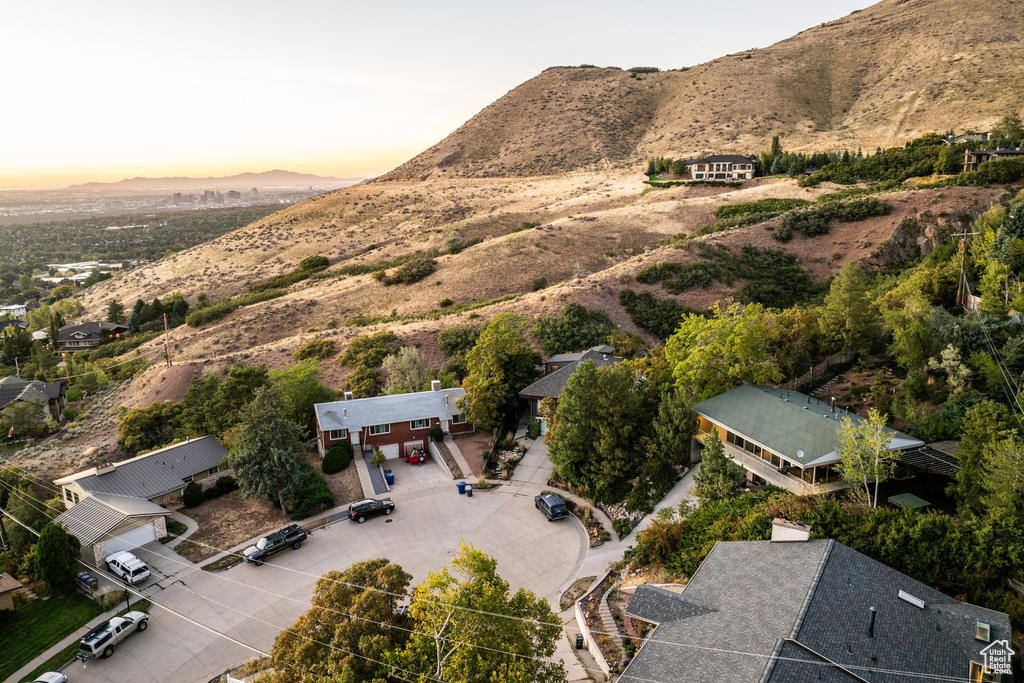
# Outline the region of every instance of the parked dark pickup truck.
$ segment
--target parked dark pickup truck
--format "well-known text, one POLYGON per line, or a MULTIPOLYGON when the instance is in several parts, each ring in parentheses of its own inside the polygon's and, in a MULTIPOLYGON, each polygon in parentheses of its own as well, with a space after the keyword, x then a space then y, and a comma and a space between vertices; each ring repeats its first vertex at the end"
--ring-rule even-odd
POLYGON ((271 555, 289 546, 295 549, 299 548, 308 535, 307 531, 301 527, 293 524, 263 538, 258 541, 256 545, 246 549, 243 554, 245 562, 262 565, 264 560, 271 555))

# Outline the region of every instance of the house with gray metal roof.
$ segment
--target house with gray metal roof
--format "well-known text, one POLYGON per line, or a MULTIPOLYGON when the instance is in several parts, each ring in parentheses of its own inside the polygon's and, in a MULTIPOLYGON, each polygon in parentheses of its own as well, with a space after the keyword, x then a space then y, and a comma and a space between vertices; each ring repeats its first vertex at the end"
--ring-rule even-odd
POLYGON ((138 498, 112 494, 96 493, 89 496, 54 519, 53 523, 62 525, 68 533, 76 537, 81 544, 81 558, 97 567, 104 567, 104 558, 109 554, 123 550, 132 551, 138 547, 157 540, 167 535, 165 518, 169 511, 151 502, 138 498))
POLYGON ((345 393, 345 400, 315 404, 314 408, 317 427, 318 446, 322 458, 332 444, 345 441, 368 450, 374 448, 384 453, 387 458, 398 458, 414 448, 426 449, 430 428, 438 427, 445 433, 468 433, 473 431, 473 425, 467 421, 458 403, 467 393, 461 388, 442 389, 440 381, 434 380, 429 391, 354 399, 350 391, 345 393))
MULTIPOLYGON (((715 430, 723 443, 726 453, 745 468, 751 481, 776 485, 796 493, 837 490, 849 486, 839 475, 837 464, 840 459, 841 440, 838 432, 845 417, 856 423, 864 422, 865 418, 798 392, 751 385, 742 385, 695 405, 699 420, 698 432, 695 438, 699 448, 708 434, 715 430)), ((897 451, 919 448, 924 445, 922 441, 893 429, 885 428, 891 439, 888 450, 897 451)))
POLYGON ((66 387, 60 382, 52 383, 23 379, 13 376, 9 376, 0 379, 0 411, 15 402, 30 402, 38 404, 43 412, 59 422, 61 414, 66 404, 66 387))
POLYGON ((570 377, 581 362, 589 360, 599 367, 609 366, 622 361, 621 357, 614 356, 614 349, 610 346, 596 346, 583 352, 554 355, 544 362, 544 375, 519 392, 520 398, 528 402, 529 416, 541 417, 540 404, 545 398, 557 399, 567 384, 570 377))
POLYGON ((61 496, 66 508, 71 508, 87 497, 99 494, 110 494, 140 499, 160 505, 180 505, 181 493, 188 484, 218 473, 220 464, 229 452, 215 438, 207 436, 196 439, 189 439, 121 462, 104 464, 54 481, 61 489, 61 496))
POLYGON ((639 623, 640 648, 619 679, 623 683, 655 681, 778 683, 854 682, 893 683, 911 680, 1010 680, 980 677, 985 660, 982 650, 1012 639, 1009 615, 959 601, 833 540, 793 540, 788 541, 718 542, 680 593, 652 586, 638 586, 626 612, 639 623))

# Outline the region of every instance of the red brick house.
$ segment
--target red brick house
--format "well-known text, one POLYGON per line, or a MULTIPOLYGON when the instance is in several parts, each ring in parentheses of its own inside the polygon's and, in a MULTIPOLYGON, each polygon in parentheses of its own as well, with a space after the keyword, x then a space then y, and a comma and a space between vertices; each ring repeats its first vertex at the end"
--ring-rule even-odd
POLYGON ((440 427, 444 433, 470 433, 475 429, 465 418, 456 404, 466 394, 463 388, 441 389, 440 382, 435 380, 430 391, 356 399, 346 393, 346 400, 314 404, 317 427, 318 448, 322 458, 333 443, 348 440, 356 450, 359 446, 374 447, 384 453, 387 458, 398 458, 414 447, 425 448, 431 427, 440 427))

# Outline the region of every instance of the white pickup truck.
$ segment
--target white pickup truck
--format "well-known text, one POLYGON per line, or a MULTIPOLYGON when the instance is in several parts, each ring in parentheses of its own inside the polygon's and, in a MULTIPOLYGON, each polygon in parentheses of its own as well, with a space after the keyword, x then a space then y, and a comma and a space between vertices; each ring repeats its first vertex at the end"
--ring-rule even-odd
POLYGON ((122 616, 115 617, 98 625, 87 633, 81 640, 78 656, 83 663, 101 656, 105 658, 113 654, 115 646, 136 631, 143 631, 147 628, 149 617, 147 613, 139 611, 131 611, 122 616))

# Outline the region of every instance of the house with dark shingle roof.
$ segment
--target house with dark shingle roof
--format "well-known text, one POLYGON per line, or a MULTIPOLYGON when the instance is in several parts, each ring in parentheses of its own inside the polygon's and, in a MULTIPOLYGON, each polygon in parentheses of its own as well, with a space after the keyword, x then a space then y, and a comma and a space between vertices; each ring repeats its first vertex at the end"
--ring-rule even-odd
MULTIPOLYGON (((695 443, 698 450, 703 447, 703 439, 713 431, 717 432, 727 455, 748 470, 748 480, 758 484, 768 483, 801 494, 817 491, 830 491, 848 487, 838 472, 841 443, 839 432, 843 418, 849 418, 855 423, 863 422, 865 418, 795 391, 750 385, 742 385, 695 405, 699 420, 695 443)), ((924 445, 922 441, 893 429, 886 428, 891 438, 889 451, 915 449, 924 445)))
POLYGON ((0 572, 0 611, 9 610, 14 610, 13 594, 22 588, 22 584, 10 574, 0 572))
POLYGON ((13 376, 9 376, 0 379, 0 411, 15 402, 30 402, 38 404, 44 413, 59 421, 63 410, 66 405, 66 387, 60 382, 52 383, 23 379, 13 376))
POLYGON ((108 494, 139 499, 159 505, 180 505, 182 491, 190 483, 218 473, 220 464, 229 452, 214 438, 209 436, 195 439, 189 439, 121 462, 105 464, 53 481, 61 490, 61 497, 66 508, 72 508, 86 498, 98 494, 108 494))
POLYGON ((625 613, 640 622, 640 648, 619 679, 623 683, 656 681, 778 683, 854 682, 895 683, 910 680, 1010 680, 980 677, 985 660, 982 650, 999 641, 1011 642, 1009 615, 959 601, 833 540, 718 542, 680 593, 652 586, 639 586, 625 613))
POLYGON ((110 341, 119 339, 128 333, 128 328, 124 325, 102 321, 91 321, 66 325, 59 330, 58 337, 58 351, 63 352, 70 352, 90 350, 110 341))
POLYGON ((705 157, 686 161, 687 170, 694 180, 722 180, 726 181, 752 179, 755 175, 758 160, 756 155, 745 156, 739 155, 713 155, 705 157))
POLYGON ((541 418, 542 427, 541 434, 546 431, 540 409, 541 402, 547 398, 558 399, 568 382, 569 378, 575 371, 580 362, 590 360, 598 367, 609 366, 622 361, 622 357, 615 357, 613 347, 606 346, 596 346, 584 352, 560 354, 551 357, 544 362, 544 375, 519 392, 519 397, 528 403, 528 415, 541 418))

